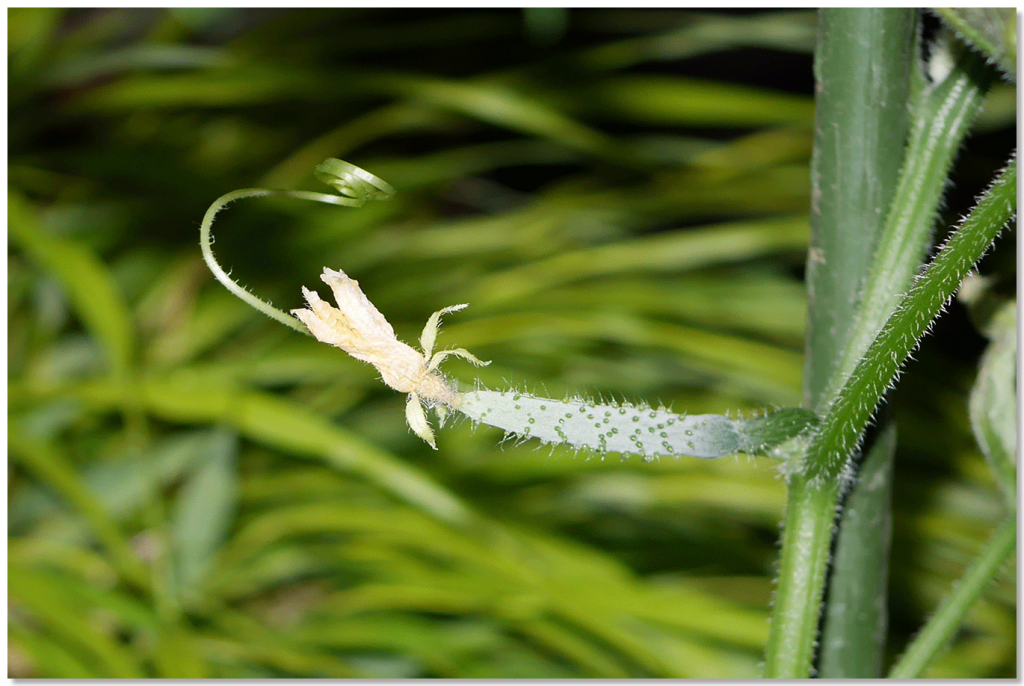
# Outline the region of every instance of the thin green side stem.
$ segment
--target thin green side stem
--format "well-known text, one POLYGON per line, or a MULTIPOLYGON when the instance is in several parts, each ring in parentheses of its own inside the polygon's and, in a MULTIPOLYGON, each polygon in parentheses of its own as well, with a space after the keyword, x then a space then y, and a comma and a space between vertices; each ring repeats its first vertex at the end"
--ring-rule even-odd
POLYGON ((221 196, 208 208, 201 225, 201 247, 204 260, 215 277, 219 281, 232 293, 254 308, 281 323, 301 333, 311 335, 305 326, 296 318, 253 295, 229 276, 218 263, 212 251, 213 239, 211 229, 215 215, 234 200, 253 197, 283 196, 311 200, 333 204, 356 207, 362 206, 362 202, 338 196, 300 191, 279 191, 263 189, 240 189, 221 196))
POLYGON ((965 48, 959 48, 957 60, 949 74, 943 81, 922 94, 914 110, 914 120, 905 163, 868 278, 861 296, 861 305, 827 397, 833 400, 845 379, 852 371, 910 286, 932 240, 932 231, 939 203, 948 181, 948 175, 956 154, 979 111, 991 81, 992 71, 986 67, 982 59, 965 48))
POLYGON ((887 676, 896 679, 908 679, 920 676, 933 657, 947 645, 973 603, 979 598, 986 587, 1016 550, 1017 517, 1014 511, 1001 526, 978 558, 918 634, 887 676))
POLYGON ((311 335, 305 326, 296 318, 253 295, 232 279, 221 267, 213 254, 211 228, 215 215, 233 201, 244 198, 255 197, 281 196, 350 207, 360 207, 368 200, 384 200, 394 196, 394 188, 370 172, 342 160, 329 158, 315 168, 314 173, 319 180, 335 189, 341 195, 333 195, 304 191, 285 191, 262 189, 240 189, 219 197, 208 209, 201 224, 201 247, 204 260, 215 277, 231 292, 251 306, 283 324, 306 335, 311 335))
POLYGON ((978 204, 928 266, 874 341, 861 361, 847 380, 838 398, 824 419, 820 432, 813 437, 803 467, 806 478, 823 485, 830 484, 843 477, 850 455, 856 447, 883 394, 896 378, 900 367, 917 345, 967 273, 988 249, 1002 229, 1016 216, 1016 153, 1008 165, 999 175, 978 204))

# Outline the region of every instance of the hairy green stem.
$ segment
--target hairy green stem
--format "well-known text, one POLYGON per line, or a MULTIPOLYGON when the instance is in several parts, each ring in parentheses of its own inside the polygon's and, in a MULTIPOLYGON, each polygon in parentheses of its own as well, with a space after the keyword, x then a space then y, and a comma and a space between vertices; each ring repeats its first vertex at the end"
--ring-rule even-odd
POLYGON ((936 8, 931 10, 956 32, 958 37, 986 56, 988 60, 999 67, 1012 81, 1016 81, 1017 55, 1016 36, 1017 24, 1016 11, 1013 6, 993 8, 980 7, 966 8, 936 8))
POLYGON ((840 492, 839 483, 819 488, 796 476, 790 480, 784 525, 782 554, 779 565, 780 574, 773 606, 769 639, 766 649, 765 676, 773 678, 806 678, 811 672, 817 635, 822 594, 827 572, 828 555, 833 531, 835 510, 840 492))
POLYGON ((868 422, 882 397, 897 375, 900 367, 914 349, 968 272, 987 250, 1000 232, 1015 216, 1016 212, 1016 154, 1001 172, 978 204, 920 276, 915 286, 909 291, 846 382, 835 403, 823 420, 821 429, 812 439, 803 467, 805 477, 819 484, 831 484, 844 476, 849 456, 856 447, 868 422))
POLYGON ((245 288, 232 279, 217 261, 212 251, 213 238, 211 232, 213 220, 216 214, 231 202, 242 198, 288 195, 288 192, 260 189, 242 189, 220 196, 208 209, 201 224, 201 248, 204 260, 216 279, 233 294, 254 308, 281 323, 299 332, 311 335, 297 319, 248 292, 245 288))
MULTIPOLYGON (((899 175, 909 127, 908 102, 914 63, 915 10, 869 9, 823 9, 820 15, 815 63, 816 86, 815 147, 812 162, 812 236, 807 265, 808 323, 804 385, 805 406, 821 411, 829 405, 826 393, 845 347, 899 175)), ((835 516, 842 483, 810 483, 801 473, 791 473, 782 540, 782 551, 765 660, 765 676, 780 678, 804 678, 812 672, 819 617, 835 516)))

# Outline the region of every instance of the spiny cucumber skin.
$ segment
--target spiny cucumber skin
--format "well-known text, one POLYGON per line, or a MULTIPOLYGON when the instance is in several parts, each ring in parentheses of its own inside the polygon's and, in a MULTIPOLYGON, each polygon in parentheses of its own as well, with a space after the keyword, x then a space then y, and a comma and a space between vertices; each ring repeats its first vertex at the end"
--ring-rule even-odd
POLYGON ((741 441, 736 422, 722 415, 701 415, 681 416, 664 409, 645 408, 626 405, 596 404, 570 399, 560 401, 536 397, 512 391, 479 390, 463 394, 457 409, 476 421, 497 427, 522 438, 537 438, 544 442, 563 443, 579 448, 587 448, 602 454, 609 452, 638 455, 643 458, 662 456, 686 456, 709 459, 733 454, 741 448, 741 441))

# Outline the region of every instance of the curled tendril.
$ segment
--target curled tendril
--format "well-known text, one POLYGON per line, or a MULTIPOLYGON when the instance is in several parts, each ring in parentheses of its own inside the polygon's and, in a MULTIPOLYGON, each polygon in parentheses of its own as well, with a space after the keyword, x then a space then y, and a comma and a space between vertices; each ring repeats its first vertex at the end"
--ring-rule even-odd
POLYGON ((385 200, 391 198, 395 193, 395 189, 383 180, 359 167, 335 158, 330 158, 315 168, 314 175, 324 183, 333 187, 341 194, 350 198, 356 199, 361 206, 366 200, 385 200))
POLYGON ((241 189, 225 194, 212 203, 205 214, 201 226, 201 247, 204 260, 215 277, 232 293, 251 306, 279 322, 304 334, 311 335, 305 325, 296 318, 252 294, 230 277, 215 259, 211 246, 213 241, 211 229, 215 215, 233 201, 244 198, 257 197, 282 196, 351 207, 360 207, 368 200, 385 200, 393 196, 396 190, 383 180, 359 167, 338 159, 331 158, 316 167, 315 174, 318 179, 335 189, 339 195, 302 191, 287 191, 263 189, 241 189))

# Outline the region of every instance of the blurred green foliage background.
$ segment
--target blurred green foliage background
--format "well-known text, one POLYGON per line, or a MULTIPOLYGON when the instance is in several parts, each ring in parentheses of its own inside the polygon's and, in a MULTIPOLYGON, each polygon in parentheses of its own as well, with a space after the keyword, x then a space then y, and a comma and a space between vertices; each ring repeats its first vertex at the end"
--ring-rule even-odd
MULTIPOLYGON (((785 486, 768 459, 603 461, 557 449, 503 443, 498 431, 461 422, 440 432, 437 453, 406 430, 402 397, 380 384, 372 368, 266 319, 215 283, 199 257, 198 222, 214 198, 242 186, 319 189, 311 170, 327 157, 342 157, 396 186, 395 199, 350 210, 280 199, 245 200, 223 213, 214 227, 216 253, 235 278, 285 310, 301 305, 300 285, 317 288, 322 267, 345 269, 410 343, 432 311, 464 301, 471 307, 449 318, 438 344, 465 347, 494 364, 480 371, 455 361, 446 370, 463 384, 524 387, 556 397, 575 392, 660 403, 691 413, 743 412, 799 404, 805 303, 803 286, 813 115, 811 63, 816 17, 812 11, 743 13, 666 10, 432 10, 9 9, 9 675, 26 677, 410 677, 748 677, 758 674, 785 486)), ((890 610, 890 662, 973 557, 1001 516, 999 493, 971 436, 965 400, 984 341, 955 304, 890 400, 899 428, 890 610)), ((972 611, 953 648, 929 671, 930 676, 1015 676, 1016 584, 1007 573, 972 611)), ((999 85, 960 161, 945 226, 962 211, 1012 147, 1016 91, 999 85)), ((1015 283, 1014 241, 1005 239, 981 269, 1003 283, 1015 283)))

